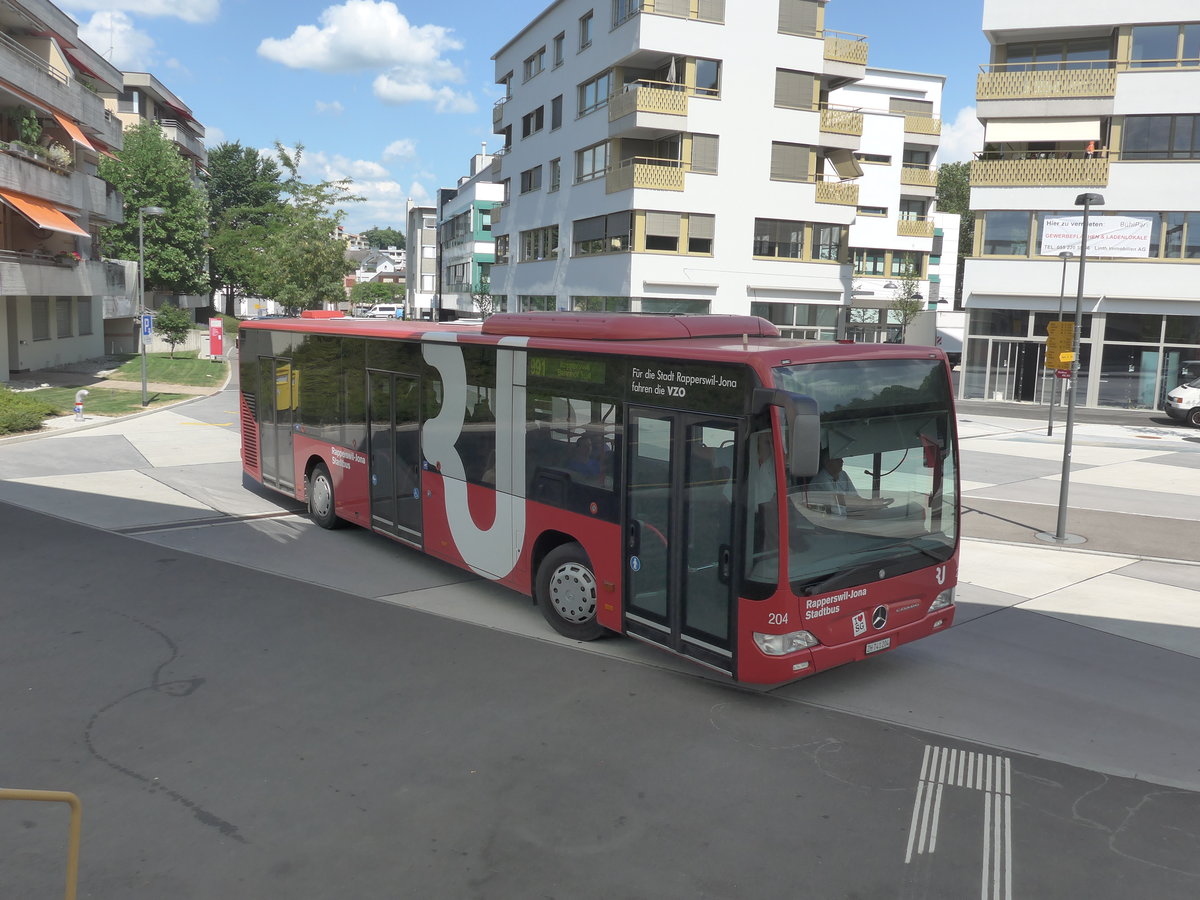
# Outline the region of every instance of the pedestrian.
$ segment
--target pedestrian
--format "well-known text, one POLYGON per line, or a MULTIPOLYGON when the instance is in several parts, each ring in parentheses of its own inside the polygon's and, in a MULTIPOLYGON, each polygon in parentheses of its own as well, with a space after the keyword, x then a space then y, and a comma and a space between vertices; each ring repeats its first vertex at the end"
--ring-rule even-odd
POLYGON ((1089 159, 1095 158, 1094 157, 1096 149, 1096 145, 1094 140, 1089 140, 1086 149, 1086 158, 1089 159))

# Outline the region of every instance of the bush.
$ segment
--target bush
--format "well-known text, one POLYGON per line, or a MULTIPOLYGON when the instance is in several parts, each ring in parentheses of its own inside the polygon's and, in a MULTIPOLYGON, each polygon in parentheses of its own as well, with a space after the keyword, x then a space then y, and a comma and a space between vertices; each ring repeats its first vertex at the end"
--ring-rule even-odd
POLYGON ((60 413, 57 408, 43 401, 21 393, 15 393, 0 386, 0 435, 41 429, 43 420, 60 413))

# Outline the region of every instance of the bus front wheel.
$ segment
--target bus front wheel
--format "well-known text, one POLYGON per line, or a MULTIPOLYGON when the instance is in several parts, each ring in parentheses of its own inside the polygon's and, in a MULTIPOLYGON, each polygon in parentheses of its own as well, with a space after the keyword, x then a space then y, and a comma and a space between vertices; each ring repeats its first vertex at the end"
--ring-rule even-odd
POLYGON ((536 599, 543 615, 549 624, 561 635, 578 641, 590 641, 601 637, 607 630, 596 621, 598 598, 597 581, 583 548, 576 542, 559 546, 546 555, 538 570, 536 586, 536 599))
POLYGON ((342 521, 335 515, 335 500, 333 484, 328 468, 322 463, 318 463, 309 475, 307 492, 310 516, 317 525, 325 529, 334 529, 340 527, 342 521))

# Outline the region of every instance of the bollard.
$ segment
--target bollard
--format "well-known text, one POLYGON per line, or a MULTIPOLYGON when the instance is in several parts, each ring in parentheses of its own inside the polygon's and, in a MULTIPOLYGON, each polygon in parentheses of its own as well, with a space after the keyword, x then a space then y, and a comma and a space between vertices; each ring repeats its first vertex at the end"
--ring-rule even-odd
POLYGON ((81 422, 84 421, 83 408, 83 398, 89 394, 89 390, 82 389, 76 392, 74 407, 75 421, 81 422))

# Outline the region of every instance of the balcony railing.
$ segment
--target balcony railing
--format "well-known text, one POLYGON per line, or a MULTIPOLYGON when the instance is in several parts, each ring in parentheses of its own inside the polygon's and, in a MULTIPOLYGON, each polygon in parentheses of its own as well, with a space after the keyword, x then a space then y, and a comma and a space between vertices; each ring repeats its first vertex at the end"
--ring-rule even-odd
POLYGON ((906 114, 904 129, 906 133, 933 135, 940 135, 942 125, 941 120, 929 116, 906 114))
POLYGON ((971 163, 970 186, 1107 186, 1109 175, 1109 160, 1105 158, 1089 158, 1064 154, 1037 156, 1026 154, 998 157, 993 154, 984 154, 971 163))
POLYGON ((685 174, 686 164, 678 160, 644 157, 634 157, 623 161, 609 169, 606 174, 606 194, 632 189, 642 189, 676 191, 683 191, 685 186, 685 174))
POLYGON ((922 216, 913 218, 902 218, 897 221, 897 235, 905 237, 930 238, 934 237, 935 225, 932 218, 922 216))
POLYGON ((866 36, 851 33, 837 32, 826 30, 824 34, 824 59, 828 61, 840 62, 863 66, 867 65, 869 47, 866 36))
POLYGON ((820 130, 823 132, 856 136, 862 136, 864 117, 862 112, 856 109, 846 109, 825 107, 820 110, 821 114, 820 130))
POLYGON ((859 199, 859 184, 855 182, 836 182, 817 180, 816 185, 816 194, 815 199, 817 203, 848 206, 857 206, 859 199))
MULTIPOLYGON (((698 0, 694 8, 691 0, 642 0, 640 11, 644 13, 723 24, 725 20, 725 0, 698 0)), ((630 10, 630 17, 638 10, 630 10)))
POLYGON ((909 165, 903 165, 901 171, 901 184, 913 186, 936 188, 938 181, 938 174, 936 170, 929 167, 921 167, 909 165))
POLYGON ((72 80, 70 74, 56 67, 40 56, 26 47, 4 32, 0 32, 0 46, 5 50, 22 58, 31 64, 43 70, 63 84, 70 84, 72 80))
POLYGON ((626 86, 624 90, 610 96, 608 104, 608 116, 610 123, 635 112, 682 116, 686 116, 688 111, 688 99, 691 89, 684 85, 645 80, 639 80, 626 86))
POLYGON ((1065 98, 1082 98, 1086 97, 1111 98, 1115 95, 1116 60, 1098 60, 1094 61, 1061 64, 1072 68, 1036 69, 1029 63, 983 65, 977 79, 977 100, 1065 98))

